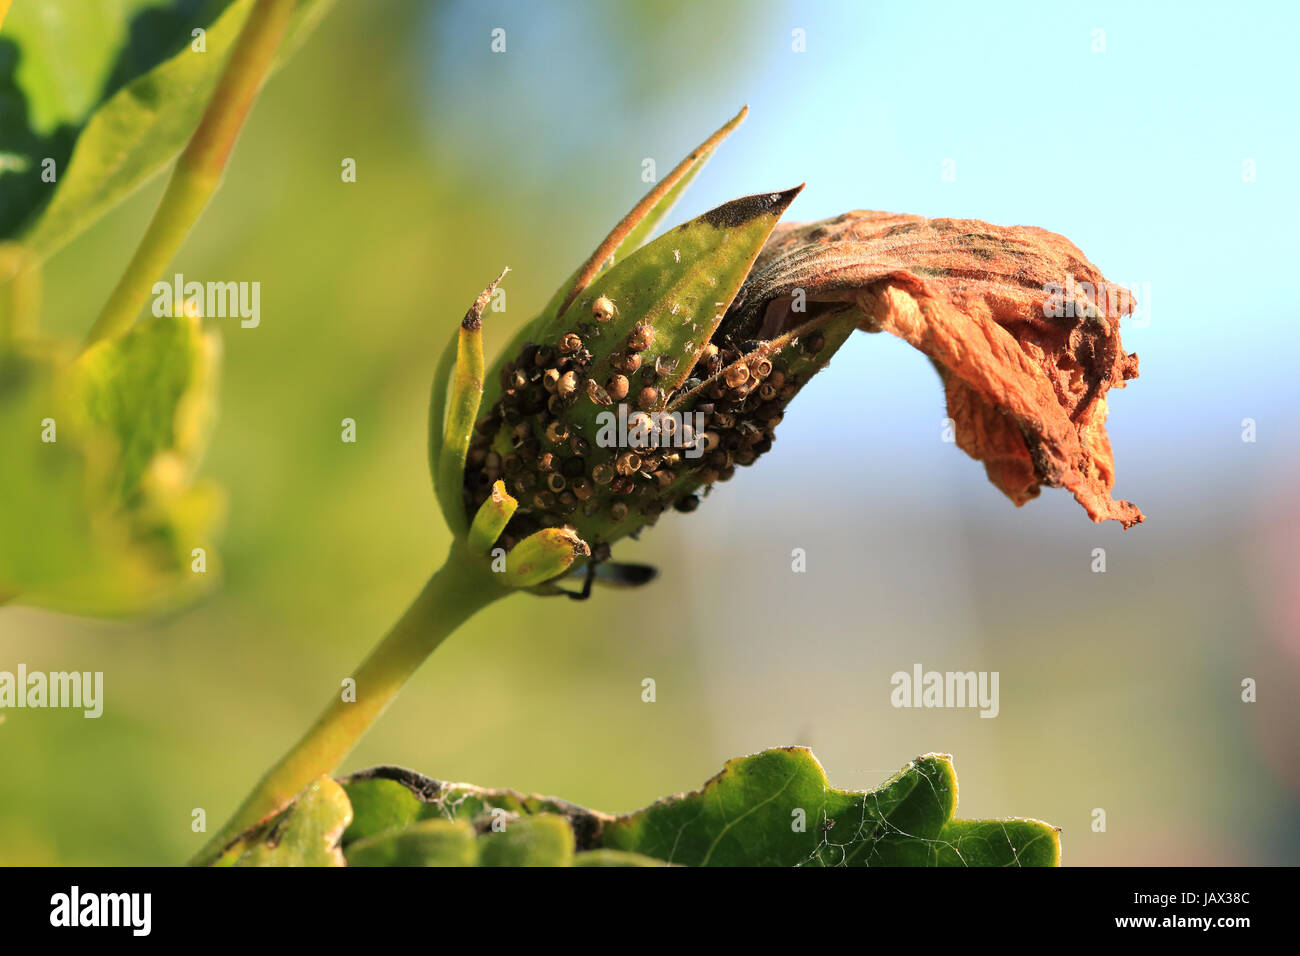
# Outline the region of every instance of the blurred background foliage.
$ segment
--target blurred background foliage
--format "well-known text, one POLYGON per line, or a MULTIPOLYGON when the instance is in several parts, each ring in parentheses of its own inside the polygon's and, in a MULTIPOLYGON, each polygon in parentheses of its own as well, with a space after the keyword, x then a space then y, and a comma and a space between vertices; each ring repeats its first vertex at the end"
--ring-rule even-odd
MULTIPOLYGON (((672 516, 617 555, 663 568, 653 587, 586 602, 516 598, 493 607, 448 641, 343 767, 396 763, 445 779, 539 791, 615 812, 700 784, 731 756, 789 742, 811 744, 837 787, 873 787, 919 752, 955 754, 964 817, 1023 813, 1062 825, 1065 864, 1296 863, 1300 846, 1300 609, 1294 356, 1300 337, 1281 288, 1297 248, 1278 211, 1297 208, 1297 132, 1285 69, 1296 15, 1281 5, 1227 23, 1210 7, 1178 17, 1105 4, 1084 15, 1023 5, 686 4, 340 2, 292 62, 270 80, 234 154, 225 184, 172 265, 188 277, 262 282, 262 326, 210 320, 225 335, 221 417, 204 472, 229 490, 223 586, 200 604, 156 620, 108 624, 14 608, 0 611, 0 669, 104 671, 106 708, 98 721, 72 711, 6 711, 0 727, 0 863, 179 863, 203 841, 189 826, 194 807, 216 828, 416 592, 448 544, 428 483, 424 415, 435 356, 474 295, 506 264, 508 311, 487 317, 489 352, 531 315, 641 194, 644 157, 664 171, 746 101, 752 116, 701 175, 673 222, 742 194, 810 182, 788 218, 820 219, 858 206, 1040 225, 1067 234, 1115 281, 1148 284, 1149 321, 1124 333, 1143 375, 1110 401, 1120 494, 1145 508, 1149 522, 1130 532, 1092 524, 1062 491, 1015 510, 942 435, 942 391, 926 360, 897 341, 859 335, 795 403, 764 466, 720 487, 693 517, 672 516), (889 676, 918 662, 927 669, 1000 671, 1001 714, 891 708, 889 676), (1225 69, 1201 72, 1189 50, 1214 42, 1225 69), (1259 703, 1240 703, 1242 678, 1259 680, 1259 703), (357 419, 357 444, 339 442, 342 418, 357 419), (790 573, 791 549, 807 550, 808 573, 790 573), (357 159, 358 182, 340 182, 342 158, 357 159), (490 53, 492 28, 507 30, 507 53, 490 53), (657 702, 641 702, 642 678, 657 680, 657 702), (1107 549, 1107 573, 1090 571, 1096 547, 1107 549), (1257 420, 1258 442, 1241 441, 1244 418, 1257 420), (1258 180, 1242 182, 1243 157, 1258 163, 1258 180), (1094 807, 1107 811, 1106 833, 1092 832, 1094 807), (794 29, 806 31, 807 53, 791 50, 794 29)), ((162 191, 155 181, 46 264, 43 324, 79 338, 109 292, 162 191)))

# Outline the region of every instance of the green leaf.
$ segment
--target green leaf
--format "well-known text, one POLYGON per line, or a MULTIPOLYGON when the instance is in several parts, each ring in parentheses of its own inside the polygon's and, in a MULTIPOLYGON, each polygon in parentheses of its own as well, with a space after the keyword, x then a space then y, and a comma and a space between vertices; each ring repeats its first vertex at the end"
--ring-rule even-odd
POLYGON ((349 845, 345 854, 348 866, 376 867, 478 866, 479 852, 475 830, 468 822, 437 819, 426 819, 403 828, 387 830, 349 845))
POLYGON ((137 493, 146 472, 165 453, 169 469, 179 469, 178 479, 189 479, 206 444, 213 424, 219 348, 215 335, 203 334, 197 317, 156 317, 138 325, 123 336, 95 344, 76 361, 71 397, 93 425, 105 428, 117 438, 120 455, 117 470, 122 498, 129 501, 137 493))
POLYGON ((242 854, 233 865, 289 867, 300 866, 331 867, 346 865, 339 847, 340 839, 352 817, 352 809, 343 788, 327 776, 323 776, 308 787, 242 854))
POLYGON ((1059 864, 1059 830, 1035 819, 953 820, 958 786, 950 757, 934 754, 917 758, 877 789, 848 792, 831 787, 820 765, 808 749, 790 746, 732 760, 698 791, 667 797, 637 812, 613 817, 546 797, 439 782, 399 768, 375 768, 342 781, 356 812, 343 841, 350 860, 355 846, 370 861, 419 859, 423 836, 401 841, 398 836, 437 821, 469 825, 482 834, 478 841, 480 865, 567 865, 618 866, 684 865, 695 866, 1050 866, 1059 864), (492 822, 505 820, 505 831, 493 833, 492 822))
POLYGON ((502 830, 489 829, 479 840, 479 866, 525 866, 529 867, 568 866, 573 863, 575 840, 573 830, 563 817, 553 814, 542 814, 506 820, 502 830))
MULTIPOLYGON (((411 774, 407 779, 357 775, 344 780, 343 784, 353 808, 353 819, 343 838, 345 845, 396 829, 401 829, 425 818, 440 819, 437 815, 430 817, 422 811, 429 804, 418 795, 420 777, 411 774)), ((405 773, 398 768, 377 768, 367 773, 373 774, 386 772, 405 773)))
POLYGON ((513 817, 553 814, 563 817, 583 841, 600 827, 600 815, 560 800, 506 789, 490 790, 466 784, 440 782, 400 767, 376 767, 344 778, 342 782, 354 808, 353 822, 344 836, 345 845, 430 819, 461 820, 488 827, 495 816, 503 812, 513 817))
POLYGON ((217 358, 216 337, 202 333, 196 319, 164 317, 143 322, 125 336, 96 345, 74 361, 47 346, 0 351, 0 434, 6 454, 0 459, 0 494, 7 506, 0 510, 0 594, 18 603, 83 614, 119 615, 172 606, 201 592, 220 576, 212 541, 222 512, 222 496, 214 486, 192 479, 212 420, 217 358), (205 549, 205 574, 192 569, 194 548, 205 549))
POLYGON ((808 750, 792 746, 733 760, 699 791, 665 800, 618 820, 604 830, 603 843, 689 865, 923 866, 928 865, 1055 865, 1059 849, 1056 829, 1034 820, 949 822, 956 805, 957 783, 950 757, 932 754, 918 758, 879 788, 860 793, 831 788, 820 765, 808 750))
POLYGON ((1034 820, 1009 819, 1005 820, 951 821, 944 826, 935 845, 935 855, 932 865, 947 866, 1058 866, 1060 861, 1059 837, 1056 829, 1034 820))
POLYGON ((17 45, 21 53, 14 74, 15 84, 24 97, 32 131, 45 135, 62 125, 80 126, 88 114, 105 96, 190 43, 192 29, 206 26, 230 0, 204 0, 198 3, 169 0, 97 0, 93 4, 59 3, 15 3, 4 23, 3 36, 17 45))
MULTIPOLYGON (((36 254, 46 258, 163 169, 180 152, 198 124, 221 70, 255 0, 235 0, 207 27, 204 53, 193 50, 188 43, 177 53, 132 80, 97 106, 80 131, 65 168, 60 164, 54 185, 39 181, 40 156, 25 157, 36 162, 20 183, 10 176, 0 176, 0 211, 16 207, 36 208, 54 187, 49 204, 20 228, 0 219, 6 235, 19 238, 36 254), (24 191, 22 198, 10 194, 12 190, 24 191)), ((283 61, 320 19, 331 0, 301 0, 280 57, 283 61)))

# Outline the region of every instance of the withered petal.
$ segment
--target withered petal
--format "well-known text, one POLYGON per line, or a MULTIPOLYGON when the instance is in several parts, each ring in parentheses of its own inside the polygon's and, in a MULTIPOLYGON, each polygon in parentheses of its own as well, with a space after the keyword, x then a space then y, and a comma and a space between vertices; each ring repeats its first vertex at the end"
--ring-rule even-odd
POLYGON ((892 332, 930 357, 941 375, 959 447, 985 464, 989 479, 1018 505, 1038 495, 1042 485, 1069 489, 1094 521, 1117 519, 1127 528, 1145 519, 1132 503, 1113 500, 1114 461, 1106 431, 1107 391, 1137 376, 1137 356, 1125 353, 1120 342, 1120 318, 1135 307, 1129 290, 1111 283, 1064 237, 1035 227, 1003 227, 975 220, 935 219, 857 210, 824 222, 778 226, 759 256, 721 331, 734 339, 775 337, 791 319, 790 303, 800 289, 808 302, 845 302, 860 309, 862 330, 892 332))

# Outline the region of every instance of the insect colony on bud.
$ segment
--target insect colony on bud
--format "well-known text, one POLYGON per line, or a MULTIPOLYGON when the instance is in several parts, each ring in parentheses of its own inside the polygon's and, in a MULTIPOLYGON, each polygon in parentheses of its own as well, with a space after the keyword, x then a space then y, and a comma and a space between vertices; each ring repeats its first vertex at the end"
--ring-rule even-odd
POLYGON ((537 529, 579 526, 597 561, 609 557, 606 540, 654 523, 669 506, 686 513, 699 507, 699 491, 732 477, 737 466, 749 466, 772 447, 775 428, 802 381, 794 369, 809 373, 824 364, 816 358, 826 343, 820 332, 786 342, 706 343, 693 357, 689 376, 674 387, 677 357, 654 353, 655 328, 639 321, 608 360, 610 374, 598 382, 591 349, 620 311, 616 303, 602 294, 589 304, 593 323, 584 321, 552 343, 528 343, 500 371, 500 397, 477 421, 467 453, 463 492, 465 507, 471 515, 490 495, 493 484, 500 479, 520 504, 499 541, 507 550, 537 529), (604 448, 583 434, 577 411, 584 402, 603 409, 631 399, 637 409, 627 414, 629 447, 604 448), (704 425, 699 434, 691 424, 679 424, 683 415, 704 425))

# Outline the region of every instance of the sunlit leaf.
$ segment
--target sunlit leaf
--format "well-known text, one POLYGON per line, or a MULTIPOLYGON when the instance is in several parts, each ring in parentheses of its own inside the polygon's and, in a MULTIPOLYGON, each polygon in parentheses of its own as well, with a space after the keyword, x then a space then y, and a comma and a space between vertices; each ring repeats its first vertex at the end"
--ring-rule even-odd
POLYGON ((192 43, 192 30, 206 26, 231 0, 201 0, 197 3, 172 0, 99 0, 86 4, 50 2, 35 3, 19 1, 5 18, 2 36, 17 45, 20 53, 14 75, 16 86, 24 97, 31 130, 45 136, 60 126, 80 127, 89 113, 109 94, 192 43))
MULTIPOLYGON (((208 26, 202 53, 188 45, 149 71, 134 78, 93 110, 78 135, 70 157, 54 183, 45 183, 29 172, 20 182, 0 175, 0 190, 21 189, 29 193, 29 200, 0 195, 0 210, 23 205, 35 209, 53 188, 53 196, 40 212, 8 236, 21 239, 36 255, 49 256, 165 167, 181 151, 199 122, 225 61, 253 4, 253 0, 235 0, 208 26)), ((301 0, 280 55, 282 59, 300 43, 305 33, 318 22, 331 0, 301 0)), ((39 166, 40 157, 27 157, 39 166)))

